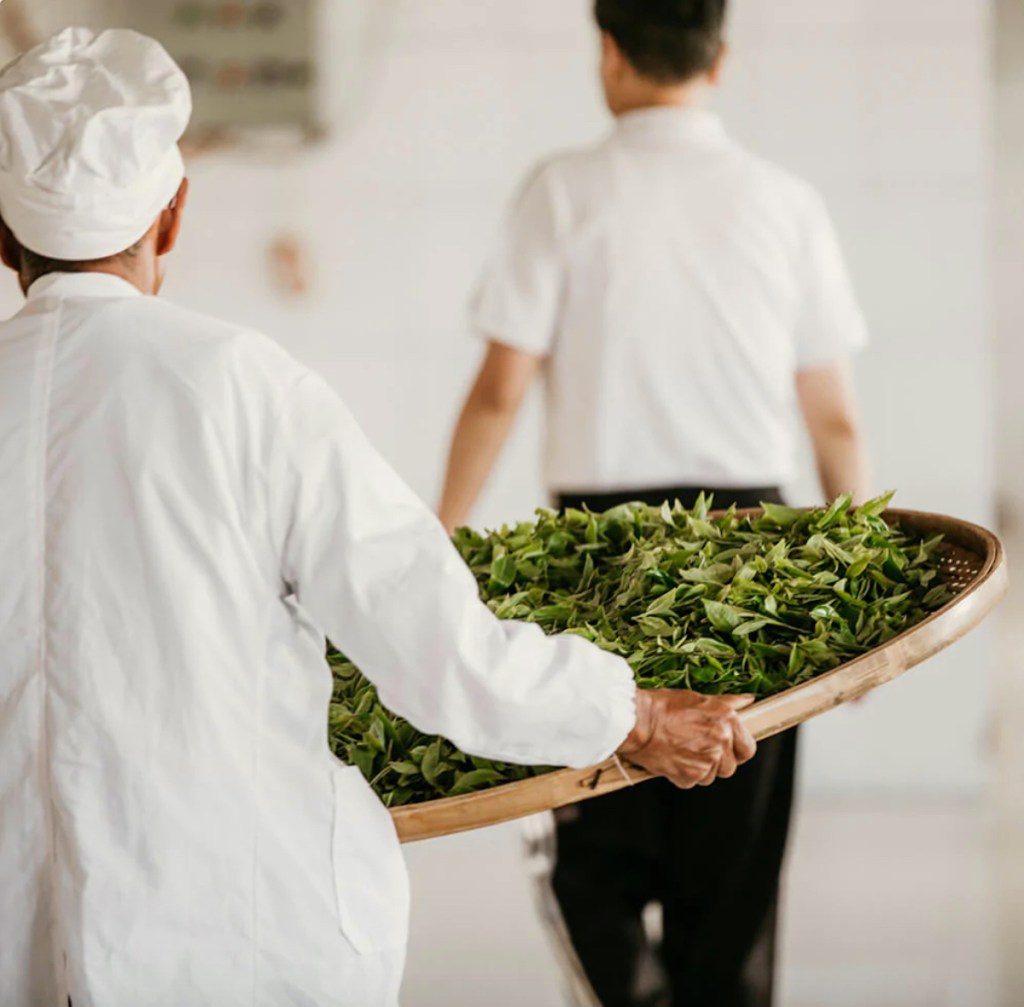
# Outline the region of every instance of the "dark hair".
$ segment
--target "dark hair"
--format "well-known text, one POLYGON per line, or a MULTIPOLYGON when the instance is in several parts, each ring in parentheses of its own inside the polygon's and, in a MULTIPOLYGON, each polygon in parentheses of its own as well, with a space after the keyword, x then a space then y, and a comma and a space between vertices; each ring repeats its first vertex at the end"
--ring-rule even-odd
POLYGON ((106 265, 118 260, 137 256, 142 244, 142 239, 124 251, 114 255, 92 260, 73 261, 50 258, 32 251, 19 243, 21 273, 29 285, 48 274, 85 272, 97 266, 106 265))
POLYGON ((727 0, 595 0, 595 16, 601 30, 611 36, 632 65, 642 76, 663 84, 682 83, 710 70, 721 50, 727 0))

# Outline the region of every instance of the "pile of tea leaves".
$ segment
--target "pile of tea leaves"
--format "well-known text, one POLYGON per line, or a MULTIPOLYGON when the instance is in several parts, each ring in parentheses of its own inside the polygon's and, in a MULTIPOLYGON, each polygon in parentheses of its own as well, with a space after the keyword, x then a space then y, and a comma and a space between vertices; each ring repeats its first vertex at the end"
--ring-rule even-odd
MULTIPOLYGON (((604 513, 539 511, 536 520, 485 534, 462 528, 453 539, 477 579, 483 599, 499 618, 536 622, 548 634, 575 633, 628 660, 641 688, 681 688, 712 694, 747 693, 763 698, 798 685, 890 641, 954 597, 940 570, 937 552, 941 536, 925 540, 882 519, 892 494, 855 508, 845 496, 826 508, 807 511, 769 504, 754 518, 731 511, 711 515, 712 500, 701 498, 694 507, 626 505, 604 513)), ((507 765, 466 755, 442 738, 426 736, 381 706, 374 687, 341 654, 330 652, 336 686, 329 716, 329 742, 340 759, 359 768, 389 807, 465 793, 530 777, 548 769, 507 765)))

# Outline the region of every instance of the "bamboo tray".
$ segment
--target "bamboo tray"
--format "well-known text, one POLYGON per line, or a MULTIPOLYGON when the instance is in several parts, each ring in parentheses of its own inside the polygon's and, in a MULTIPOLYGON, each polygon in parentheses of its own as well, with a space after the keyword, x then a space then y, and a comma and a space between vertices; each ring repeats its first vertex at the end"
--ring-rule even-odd
MULTIPOLYGON (((983 621, 1007 592, 1008 577, 1002 544, 994 534, 977 525, 944 516, 892 509, 883 516, 891 523, 897 522, 923 536, 945 535, 939 550, 941 565, 958 597, 889 643, 808 682, 755 704, 741 715, 756 738, 762 740, 800 724, 892 680, 959 640, 983 621)), ((391 813, 402 843, 440 837, 504 822, 613 792, 629 784, 612 760, 585 770, 564 770, 470 794, 396 808, 391 813)), ((628 770, 632 783, 652 778, 646 773, 632 766, 628 770)))

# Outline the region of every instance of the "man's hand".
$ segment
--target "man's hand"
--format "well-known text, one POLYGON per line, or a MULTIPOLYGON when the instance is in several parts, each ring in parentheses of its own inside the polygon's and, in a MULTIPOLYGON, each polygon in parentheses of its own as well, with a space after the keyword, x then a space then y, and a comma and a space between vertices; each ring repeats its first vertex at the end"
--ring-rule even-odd
POLYGON ((732 777, 738 766, 752 758, 756 750, 756 743, 738 715, 739 711, 751 705, 755 700, 748 696, 707 696, 680 690, 637 690, 637 724, 617 753, 650 773, 665 777, 682 789, 709 785, 717 779, 732 777))

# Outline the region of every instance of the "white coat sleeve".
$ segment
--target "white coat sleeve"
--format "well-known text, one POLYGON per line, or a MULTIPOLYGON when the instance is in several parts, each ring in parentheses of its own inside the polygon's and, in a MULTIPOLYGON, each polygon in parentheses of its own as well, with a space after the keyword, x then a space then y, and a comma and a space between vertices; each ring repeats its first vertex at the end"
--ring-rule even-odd
POLYGON ((268 475, 284 577, 304 611, 377 687, 385 705, 426 733, 442 734, 470 754, 521 763, 584 767, 607 758, 624 740, 635 722, 635 682, 626 663, 576 636, 548 637, 536 626, 498 620, 479 599, 477 584, 436 518, 373 449, 343 404, 321 379, 310 373, 299 380, 285 401, 276 431, 276 447, 268 475))

